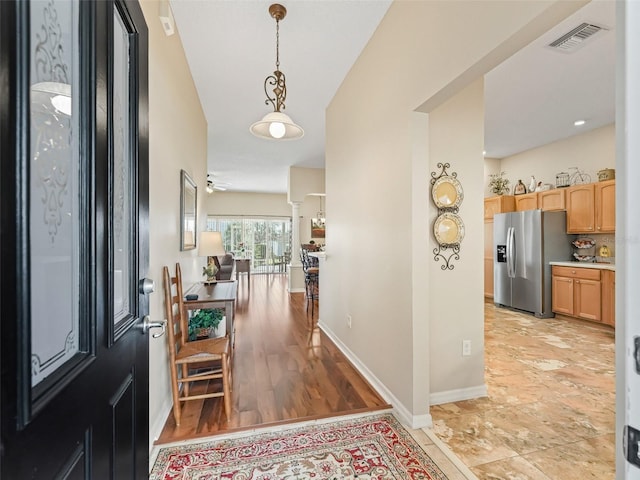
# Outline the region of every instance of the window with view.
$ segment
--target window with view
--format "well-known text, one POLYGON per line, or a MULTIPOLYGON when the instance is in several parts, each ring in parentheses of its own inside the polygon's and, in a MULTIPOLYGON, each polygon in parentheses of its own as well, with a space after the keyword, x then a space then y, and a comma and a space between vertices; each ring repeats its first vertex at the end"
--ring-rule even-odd
POLYGON ((286 273, 286 265, 290 263, 291 251, 291 217, 263 218, 235 217, 225 217, 209 216, 207 220, 207 230, 221 232, 225 249, 228 252, 233 253, 235 258, 246 258, 251 260, 251 273, 286 273))

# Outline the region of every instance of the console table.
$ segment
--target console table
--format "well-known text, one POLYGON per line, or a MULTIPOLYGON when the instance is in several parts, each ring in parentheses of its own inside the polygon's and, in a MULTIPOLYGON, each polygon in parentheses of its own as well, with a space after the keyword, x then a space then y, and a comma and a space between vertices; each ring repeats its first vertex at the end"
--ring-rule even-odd
POLYGON ((199 297, 195 300, 188 300, 184 299, 184 305, 187 310, 214 308, 225 308, 227 334, 229 335, 229 339, 232 353, 235 342, 235 331, 234 322, 235 304, 237 296, 237 281, 231 280, 229 281, 220 281, 210 284, 206 284, 199 283, 190 288, 185 294, 193 295, 194 294, 199 297))

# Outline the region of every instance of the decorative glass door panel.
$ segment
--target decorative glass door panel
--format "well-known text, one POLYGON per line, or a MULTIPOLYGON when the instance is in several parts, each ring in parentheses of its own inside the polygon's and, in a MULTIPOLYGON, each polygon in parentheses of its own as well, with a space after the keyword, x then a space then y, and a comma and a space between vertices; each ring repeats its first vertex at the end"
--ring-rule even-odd
POLYGON ((132 183, 131 171, 132 167, 131 102, 130 92, 131 88, 130 49, 129 33, 118 10, 114 8, 113 74, 113 131, 113 155, 111 215, 113 245, 112 250, 113 274, 112 284, 113 296, 113 321, 116 325, 132 318, 132 304, 137 303, 132 290, 137 274, 133 261, 131 246, 133 242, 132 233, 132 196, 135 192, 132 183))
POLYGON ((80 279, 84 262, 83 228, 87 199, 83 181, 86 177, 88 166, 81 158, 79 128, 80 112, 79 3, 66 1, 56 2, 32 1, 30 11, 31 33, 30 60, 30 146, 29 155, 30 169, 29 188, 30 192, 29 261, 31 300, 30 304, 31 334, 31 386, 36 386, 55 373, 79 352, 87 349, 88 315, 82 315, 80 279))

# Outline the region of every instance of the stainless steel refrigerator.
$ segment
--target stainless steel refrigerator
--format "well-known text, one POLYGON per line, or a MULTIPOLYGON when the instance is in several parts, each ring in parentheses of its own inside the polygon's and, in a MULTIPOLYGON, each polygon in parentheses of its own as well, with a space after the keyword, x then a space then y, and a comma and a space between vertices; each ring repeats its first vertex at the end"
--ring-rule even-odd
POLYGON ((539 210, 526 211, 498 214, 494 215, 494 304, 529 312, 540 318, 552 317, 551 276, 550 261, 571 261, 571 239, 566 233, 566 212, 550 212, 539 210))

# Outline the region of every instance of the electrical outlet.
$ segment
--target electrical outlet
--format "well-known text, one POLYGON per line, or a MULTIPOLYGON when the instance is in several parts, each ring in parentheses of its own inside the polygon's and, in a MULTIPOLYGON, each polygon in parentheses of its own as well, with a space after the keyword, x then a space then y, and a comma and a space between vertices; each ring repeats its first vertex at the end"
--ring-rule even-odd
POLYGON ((462 355, 465 356, 470 356, 471 354, 471 341, 469 340, 463 340, 462 345, 462 355))
POLYGON ((346 318, 347 325, 350 329, 352 326, 352 319, 351 315, 347 315, 346 318))

